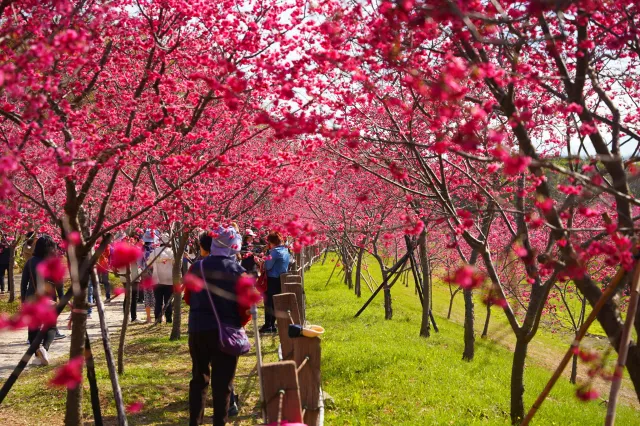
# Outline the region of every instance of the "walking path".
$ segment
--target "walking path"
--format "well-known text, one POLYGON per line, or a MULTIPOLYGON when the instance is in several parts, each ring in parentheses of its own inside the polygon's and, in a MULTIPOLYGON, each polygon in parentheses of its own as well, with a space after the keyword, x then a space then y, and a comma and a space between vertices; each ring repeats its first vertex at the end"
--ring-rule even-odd
MULTIPOLYGON (((0 331, 0 380, 4 381, 9 376, 28 348, 27 341, 27 329, 12 331, 0 331)), ((52 361, 62 357, 68 357, 70 341, 70 332, 67 328, 69 314, 68 310, 59 316, 57 325, 60 333, 68 335, 64 339, 56 340, 52 343, 49 352, 52 361)), ((120 295, 105 305, 105 314, 110 333, 119 330, 122 324, 124 295, 120 295)), ((92 318, 87 320, 87 331, 92 344, 92 348, 102 347, 99 316, 95 306, 92 313, 92 318)), ((144 310, 140 304, 138 308, 138 319, 145 319, 144 310)), ((26 369, 32 368, 31 360, 26 369)))

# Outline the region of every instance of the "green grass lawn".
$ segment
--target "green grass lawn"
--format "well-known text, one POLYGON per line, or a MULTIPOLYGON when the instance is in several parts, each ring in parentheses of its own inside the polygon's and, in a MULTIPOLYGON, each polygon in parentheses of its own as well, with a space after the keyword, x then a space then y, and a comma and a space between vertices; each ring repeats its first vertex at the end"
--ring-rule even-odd
MULTIPOLYGON (((317 265, 306 275, 307 319, 324 327, 322 371, 324 388, 335 400, 335 408, 326 412, 326 425, 428 425, 509 424, 509 385, 512 354, 506 345, 478 339, 475 360, 470 363, 461 361, 463 346, 463 329, 457 321, 462 313, 462 300, 460 296, 451 321, 447 321, 448 291, 443 285, 434 288, 434 309, 440 332, 427 339, 418 337, 420 322, 420 306, 411 286, 407 287, 398 284, 392 289, 394 313, 393 321, 384 321, 383 299, 381 294, 358 319, 352 317, 371 294, 365 287, 362 298, 356 298, 336 276, 325 286, 333 265, 329 260, 324 266, 317 265)), ((566 380, 561 380, 539 412, 535 424, 546 425, 596 425, 604 423, 605 407, 599 401, 584 403, 575 399, 575 387, 566 380)), ((528 408, 551 375, 550 371, 530 360, 527 365, 525 402, 528 408)), ((640 413, 627 406, 620 406, 617 425, 637 425, 640 413)), ((501 313, 495 309, 490 335, 508 341, 508 332, 502 324, 501 313)), ((477 304, 477 328, 481 329, 484 319, 484 305, 477 304)), ((566 348, 561 339, 556 339, 555 346, 566 348)), ((552 336, 543 336, 542 340, 552 340, 552 336)), ((553 368, 559 359, 548 365, 553 368)))
MULTIPOLYGON (((357 320, 352 317, 371 293, 365 287, 360 300, 342 284, 336 274, 325 288, 333 263, 329 261, 324 265, 316 264, 306 275, 307 317, 311 322, 324 326, 322 372, 323 387, 334 399, 325 412, 325 425, 430 425, 509 424, 509 387, 512 341, 502 313, 494 309, 488 340, 477 339, 476 358, 472 363, 463 362, 462 297, 457 296, 451 321, 446 320, 449 296, 445 285, 434 286, 434 309, 440 332, 427 339, 418 337, 421 311, 413 288, 397 284, 393 289, 394 320, 384 321, 381 294, 357 320)), ((144 402, 143 411, 129 416, 129 425, 186 425, 188 418, 187 393, 190 376, 190 361, 186 338, 176 342, 168 341, 169 326, 134 325, 130 329, 126 350, 126 372, 120 379, 126 403, 144 402)), ((32 369, 22 376, 0 408, 0 425, 39 425, 54 426, 63 424, 66 392, 46 386, 55 366, 32 369)), ((605 408, 600 401, 582 403, 574 397, 575 388, 563 378, 543 406, 535 423, 541 425, 597 425, 603 423, 605 408)), ((526 403, 528 407, 547 381, 571 337, 543 332, 531 344, 526 373, 526 403)), ((255 355, 254 351, 240 360, 235 387, 241 398, 241 412, 234 425, 257 425, 259 415, 255 355)), ((93 341, 103 416, 107 425, 115 424, 115 410, 101 343, 93 341)), ((637 425, 640 412, 624 404, 620 407, 617 425, 637 425)), ((269 337, 262 340, 266 363, 276 360, 277 338, 269 337)), ((85 380, 84 410, 88 425, 92 424, 88 385, 85 380)), ((476 330, 481 330, 484 319, 484 305, 476 304, 476 330)), ((211 416, 210 405, 205 415, 211 416)), ((251 325, 247 332, 253 337, 251 325)))
MULTIPOLYGON (((143 324, 130 325, 125 352, 125 373, 119 378, 126 404, 143 401, 142 412, 128 415, 129 425, 188 425, 188 387, 191 374, 191 362, 187 344, 186 323, 183 328, 184 336, 180 341, 169 341, 170 325, 155 326, 143 324)), ((38 367, 22 374, 9 395, 0 407, 0 425, 25 426, 52 426, 64 424, 66 391, 49 387, 47 383, 54 373, 55 365, 46 367, 38 367)), ((240 396, 240 414, 234 421, 234 425, 255 425, 259 416, 255 350, 240 359, 236 377, 236 391, 240 396)), ((92 344, 96 360, 96 371, 100 392, 102 413, 105 425, 116 425, 116 414, 112 391, 102 349, 102 341, 92 344)), ((267 363, 277 361, 277 338, 267 337, 263 339, 263 354, 267 363)), ((83 407, 87 425, 94 425, 89 396, 89 386, 86 379, 83 383, 84 392, 83 407)), ((212 414, 211 400, 204 415, 210 419, 212 414)), ((114 352, 117 348, 117 339, 114 335, 111 340, 114 352)), ((254 334, 249 326, 248 335, 252 339, 254 334)), ((187 314, 186 310, 182 316, 186 320, 187 314)))

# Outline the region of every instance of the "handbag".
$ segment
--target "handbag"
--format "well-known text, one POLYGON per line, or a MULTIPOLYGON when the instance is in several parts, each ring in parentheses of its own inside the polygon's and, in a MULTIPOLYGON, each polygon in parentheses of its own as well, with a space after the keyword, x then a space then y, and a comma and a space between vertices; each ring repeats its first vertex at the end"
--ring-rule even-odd
POLYGON ((260 267, 260 274, 257 279, 255 285, 257 290, 261 293, 265 294, 268 288, 267 277, 267 275, 264 267, 264 263, 260 267))
MULTIPOLYGON (((234 356, 239 356, 245 354, 250 351, 251 345, 245 331, 242 327, 221 323, 214 303, 212 299, 211 292, 206 288, 204 289, 208 296, 218 325, 219 335, 219 348, 223 353, 234 356)), ((206 284, 207 281, 204 273, 203 262, 200 260, 200 269, 203 280, 206 284)))

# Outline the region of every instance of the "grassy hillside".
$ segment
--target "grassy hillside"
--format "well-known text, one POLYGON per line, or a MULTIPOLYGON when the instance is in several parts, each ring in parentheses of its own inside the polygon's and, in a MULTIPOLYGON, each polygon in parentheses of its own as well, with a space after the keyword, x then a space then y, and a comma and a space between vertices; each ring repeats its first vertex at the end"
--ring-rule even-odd
MULTIPOLYGON (((393 321, 385 321, 381 294, 357 320, 353 316, 371 293, 365 289, 359 300, 335 277, 325 286, 333 265, 329 260, 325 266, 316 265, 306 277, 308 308, 307 318, 327 328, 323 342, 323 381, 325 389, 335 400, 335 407, 326 413, 327 425, 396 425, 441 424, 445 425, 492 424, 509 424, 509 385, 512 354, 508 348, 510 331, 504 328, 498 311, 494 311, 494 323, 489 336, 503 340, 502 344, 478 339, 475 361, 468 363, 461 361, 463 346, 463 328, 456 322, 462 314, 461 306, 456 307, 451 322, 445 319, 448 302, 448 289, 438 286, 434 292, 434 308, 440 332, 427 339, 418 337, 420 306, 412 288, 397 285, 392 289, 394 313, 393 321)), ((606 407, 599 401, 584 403, 574 398, 575 388, 566 380, 561 380, 539 412, 535 425, 598 425, 603 423, 606 407)), ((551 375, 550 371, 530 359, 527 365, 525 401, 528 407, 551 375)), ((637 424, 640 413, 629 406, 621 406, 617 424, 626 425, 637 424)), ((477 329, 483 327, 484 305, 477 305, 477 329)), ((552 368, 558 362, 555 358, 542 363, 552 368)), ((555 339, 552 345, 566 348, 561 339, 555 339)), ((553 341, 553 336, 543 336, 542 340, 553 341)), ((462 297, 456 301, 461 305, 462 297)))

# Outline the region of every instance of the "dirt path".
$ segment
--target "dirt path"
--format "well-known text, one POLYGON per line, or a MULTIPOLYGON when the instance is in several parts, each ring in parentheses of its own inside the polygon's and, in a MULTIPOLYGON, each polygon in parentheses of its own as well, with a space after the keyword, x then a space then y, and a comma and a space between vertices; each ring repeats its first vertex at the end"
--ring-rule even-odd
MULTIPOLYGON (((0 331, 0 379, 4 380, 9 376, 28 348, 27 341, 27 329, 23 329, 15 331, 0 331)), ((52 361, 61 357, 68 357, 70 341, 70 332, 67 328, 69 314, 66 310, 59 316, 57 325, 60 333, 68 335, 65 339, 56 340, 52 343, 49 352, 52 361)), ((122 307, 124 294, 105 304, 105 312, 110 334, 120 329, 122 323, 123 311, 122 307)), ((97 310, 94 306, 92 315, 87 324, 87 330, 92 344, 102 346, 102 342, 99 319, 97 310)), ((138 319, 146 320, 143 306, 138 304, 138 319)), ((25 370, 33 368, 31 361, 25 370)), ((19 275, 17 279, 19 283, 19 275)))

